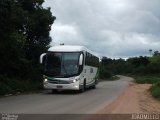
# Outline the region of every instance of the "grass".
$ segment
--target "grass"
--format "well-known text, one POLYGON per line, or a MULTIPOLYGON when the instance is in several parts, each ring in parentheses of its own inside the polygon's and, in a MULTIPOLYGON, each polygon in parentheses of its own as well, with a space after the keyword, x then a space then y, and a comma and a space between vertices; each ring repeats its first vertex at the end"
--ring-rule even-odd
POLYGON ((150 92, 153 97, 159 99, 160 101, 160 74, 153 74, 151 75, 139 76, 135 77, 135 82, 139 84, 146 84, 144 83, 152 84, 151 89, 150 87, 150 92))
POLYGON ((158 74, 154 75, 150 75, 140 76, 133 77, 135 78, 135 82, 141 84, 146 84, 144 83, 152 84, 156 83, 160 81, 160 75, 158 74))
POLYGON ((12 79, 5 77, 0 77, 0 93, 1 97, 3 95, 11 94, 24 93, 36 91, 42 89, 42 85, 41 81, 25 80, 16 79, 12 79))
POLYGON ((151 86, 150 91, 153 97, 154 97, 160 100, 160 81, 156 83, 155 83, 151 86))

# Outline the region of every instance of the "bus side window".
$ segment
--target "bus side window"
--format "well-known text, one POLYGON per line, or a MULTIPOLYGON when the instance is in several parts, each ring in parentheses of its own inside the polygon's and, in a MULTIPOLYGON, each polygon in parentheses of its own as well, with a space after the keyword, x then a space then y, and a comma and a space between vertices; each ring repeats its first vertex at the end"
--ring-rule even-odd
POLYGON ((93 68, 90 68, 90 73, 93 73, 93 68))

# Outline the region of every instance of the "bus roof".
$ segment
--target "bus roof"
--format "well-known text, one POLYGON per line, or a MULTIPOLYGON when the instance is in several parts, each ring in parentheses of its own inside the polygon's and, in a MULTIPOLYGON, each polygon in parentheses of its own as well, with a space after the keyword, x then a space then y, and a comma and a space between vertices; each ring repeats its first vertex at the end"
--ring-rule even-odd
POLYGON ((53 52, 75 52, 86 51, 96 56, 98 56, 91 51, 86 48, 87 47, 82 46, 68 45, 57 45, 59 46, 54 46, 49 48, 48 51, 53 52))

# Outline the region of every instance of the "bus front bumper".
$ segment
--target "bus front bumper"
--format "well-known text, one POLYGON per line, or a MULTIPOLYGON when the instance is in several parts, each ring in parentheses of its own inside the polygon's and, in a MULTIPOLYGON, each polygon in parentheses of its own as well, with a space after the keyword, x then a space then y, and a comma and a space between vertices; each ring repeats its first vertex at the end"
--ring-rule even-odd
POLYGON ((65 90, 79 90, 80 86, 79 88, 79 81, 74 82, 76 83, 64 84, 55 84, 47 82, 44 82, 44 89, 52 89, 65 90))

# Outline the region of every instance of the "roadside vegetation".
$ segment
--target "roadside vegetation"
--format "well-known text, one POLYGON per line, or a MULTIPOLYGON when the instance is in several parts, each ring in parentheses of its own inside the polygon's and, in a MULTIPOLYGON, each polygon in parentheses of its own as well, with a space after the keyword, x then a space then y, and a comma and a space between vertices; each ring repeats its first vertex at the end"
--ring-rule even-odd
POLYGON ((160 99, 160 55, 159 51, 155 51, 151 57, 145 57, 141 56, 137 57, 129 58, 127 60, 121 59, 112 59, 105 57, 102 58, 100 74, 100 78, 104 79, 105 78, 111 78, 113 75, 120 74, 131 76, 135 78, 135 82, 141 84, 146 84, 144 83, 152 84, 150 91, 153 97, 158 98, 160 99))
POLYGON ((160 74, 153 74, 151 75, 137 76, 135 78, 135 82, 141 84, 152 84, 151 89, 150 87, 150 91, 152 95, 152 96, 160 100, 160 74))
POLYGON ((153 84, 152 85, 150 90, 153 97, 154 97, 160 100, 160 81, 158 82, 157 82, 153 84))
POLYGON ((56 18, 51 14, 50 8, 43 8, 42 5, 44 2, 44 0, 0 0, 0 36, 1 34, 0 46, 0 95, 11 94, 27 91, 37 90, 38 89, 42 89, 42 80, 41 76, 42 67, 39 63, 39 56, 48 49, 51 39, 49 35, 49 31, 51 30, 51 26, 56 18))
POLYGON ((13 79, 2 76, 0 76, 1 81, 0 84, 1 87, 0 90, 1 95, 15 94, 19 94, 25 92, 25 93, 29 92, 29 93, 33 91, 35 92, 36 91, 40 90, 42 87, 42 82, 38 81, 34 81, 27 79, 29 80, 24 79, 26 80, 18 79, 13 79))

